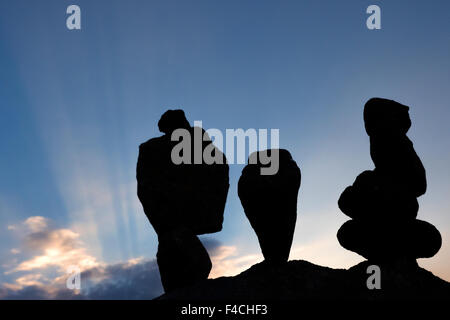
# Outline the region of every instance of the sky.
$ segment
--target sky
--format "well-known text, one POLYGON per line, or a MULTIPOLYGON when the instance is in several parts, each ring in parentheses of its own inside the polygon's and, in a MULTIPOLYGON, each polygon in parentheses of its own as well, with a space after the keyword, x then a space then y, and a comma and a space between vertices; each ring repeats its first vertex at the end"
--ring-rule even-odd
MULTIPOLYGON (((348 219, 337 207, 338 196, 362 171, 373 169, 362 116, 364 103, 373 96, 393 99, 409 106, 412 126, 408 134, 427 171, 428 191, 419 199, 420 207, 418 218, 434 224, 442 234, 443 244, 439 253, 431 259, 420 259, 418 264, 450 282, 450 169, 450 110, 450 3, 446 1, 272 1, 230 0, 226 1, 52 0, 40 1, 0 0, 0 298, 134 299, 155 297, 163 293, 156 263, 157 238, 137 199, 135 171, 139 144, 158 135, 157 121, 167 109, 183 108, 190 123, 201 120, 205 129, 280 129, 280 147, 289 150, 303 173, 298 200, 298 217, 290 259, 300 259, 335 268, 347 268, 363 260, 360 256, 341 247, 336 238, 337 229, 348 219), (381 30, 368 30, 366 8, 373 3, 381 7, 381 30), (68 30, 66 9, 71 3, 81 7, 81 30, 68 30), (67 267, 76 265, 82 270, 80 291, 66 289, 67 267)), ((213 260, 212 277, 235 275, 262 259, 256 236, 246 218, 237 195, 237 183, 244 165, 234 163, 230 168, 230 184, 222 232, 201 237, 213 260)))

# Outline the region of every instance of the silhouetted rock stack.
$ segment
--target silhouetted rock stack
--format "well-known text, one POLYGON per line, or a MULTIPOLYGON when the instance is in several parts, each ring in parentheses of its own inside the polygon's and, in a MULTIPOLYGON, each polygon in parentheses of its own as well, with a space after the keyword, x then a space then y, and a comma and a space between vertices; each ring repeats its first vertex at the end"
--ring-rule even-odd
MULTIPOLYGON (((272 263, 279 263, 286 262, 288 259, 293 237, 296 222, 297 212, 297 198, 300 185, 301 175, 300 170, 288 151, 283 149, 275 149, 278 152, 279 168, 275 175, 261 175, 261 167, 269 165, 263 165, 259 157, 264 153, 270 157, 273 156, 274 150, 269 150, 252 153, 249 158, 249 163, 243 170, 238 185, 238 194, 244 209, 245 213, 257 235, 262 252, 266 261, 272 263)), ((276 161, 275 156, 271 161, 276 161)))
POLYGON ((158 235, 159 244, 157 258, 163 286, 166 292, 170 291, 176 288, 186 286, 207 278, 211 269, 211 261, 206 251, 197 236, 201 234, 219 232, 222 228, 224 210, 229 186, 228 173, 229 169, 224 155, 212 143, 209 139, 202 141, 193 141, 196 136, 201 140, 205 132, 202 128, 190 127, 183 110, 170 110, 163 114, 158 124, 159 129, 164 135, 147 141, 140 146, 137 167, 138 195, 147 216, 158 235), (175 164, 172 158, 172 151, 179 141, 171 141, 171 135, 175 129, 185 129, 190 135, 191 148, 190 155, 182 154, 187 157, 190 163, 175 164), (213 155, 223 160, 221 164, 194 164, 195 152, 202 157, 204 149, 208 147, 213 155), (195 143, 199 143, 200 148, 196 149, 195 143))
POLYGON ((408 111, 409 107, 391 100, 372 98, 366 104, 364 110, 364 118, 366 131, 370 138, 370 153, 375 166, 374 171, 365 171, 358 176, 352 186, 346 188, 338 202, 341 211, 353 219, 345 223, 339 230, 337 236, 340 243, 344 248, 355 252, 372 261, 389 262, 400 260, 415 262, 417 258, 431 257, 439 251, 442 240, 439 232, 432 224, 416 219, 419 206, 416 198, 426 192, 426 179, 425 170, 413 147, 412 143, 406 135, 411 125, 408 111))

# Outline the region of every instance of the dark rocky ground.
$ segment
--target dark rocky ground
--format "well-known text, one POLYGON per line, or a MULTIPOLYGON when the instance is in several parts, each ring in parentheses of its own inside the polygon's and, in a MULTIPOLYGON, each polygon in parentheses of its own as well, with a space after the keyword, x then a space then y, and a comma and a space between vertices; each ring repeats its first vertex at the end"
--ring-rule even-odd
POLYGON ((348 269, 334 269, 317 265, 301 260, 295 260, 283 264, 270 266, 263 262, 255 265, 236 276, 205 280, 191 287, 182 288, 170 293, 161 296, 156 300, 212 301, 235 300, 359 300, 367 301, 374 300, 396 300, 413 299, 428 300, 433 299, 450 300, 450 283, 443 280, 414 263, 408 265, 400 263, 393 265, 380 265, 381 275, 381 290, 368 290, 366 283, 368 278, 367 267, 373 263, 365 261, 348 269))

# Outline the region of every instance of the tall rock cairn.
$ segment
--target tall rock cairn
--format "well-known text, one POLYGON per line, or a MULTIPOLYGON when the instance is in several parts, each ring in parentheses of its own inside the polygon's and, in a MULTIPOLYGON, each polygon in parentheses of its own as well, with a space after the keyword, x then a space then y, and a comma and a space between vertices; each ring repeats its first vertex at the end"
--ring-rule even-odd
POLYGON ((137 192, 145 213, 157 233, 159 243, 158 247, 157 258, 161 279, 165 292, 170 292, 177 288, 188 286, 208 278, 212 265, 209 255, 197 236, 202 234, 218 232, 222 227, 225 204, 229 187, 229 168, 223 153, 213 145, 211 139, 203 139, 205 132, 202 128, 191 127, 182 110, 168 110, 160 119, 158 126, 163 135, 159 137, 153 138, 140 145, 137 167, 137 192), (186 152, 188 163, 175 164, 172 158, 172 152, 179 141, 172 141, 172 133, 177 129, 185 129, 190 135, 191 148, 180 152, 186 152), (223 159, 221 163, 206 164, 206 163, 195 164, 194 154, 198 151, 195 143, 199 143, 201 153, 208 147, 209 152, 217 157, 223 159), (194 141, 194 137, 199 137, 200 141, 194 141))
POLYGON ((434 256, 440 249, 442 241, 439 231, 432 225, 424 221, 416 219, 419 207, 417 198, 425 193, 427 187, 425 170, 420 159, 413 148, 413 144, 406 134, 411 126, 411 121, 409 115, 409 107, 394 101, 380 98, 372 98, 366 104, 364 110, 365 129, 370 138, 370 153, 375 166, 375 170, 362 172, 356 179, 352 186, 347 187, 341 195, 338 203, 340 210, 352 219, 343 224, 336 235, 342 247, 355 252, 369 260, 379 262, 409 261, 415 263, 416 258, 426 258, 434 256))

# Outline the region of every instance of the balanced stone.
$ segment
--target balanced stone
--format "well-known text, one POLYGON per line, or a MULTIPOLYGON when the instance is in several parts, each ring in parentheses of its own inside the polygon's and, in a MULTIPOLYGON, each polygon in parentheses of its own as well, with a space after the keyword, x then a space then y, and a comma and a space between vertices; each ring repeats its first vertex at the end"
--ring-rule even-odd
POLYGON ((158 236, 159 242, 157 256, 157 261, 160 273, 162 285, 166 293, 178 288, 190 286, 200 281, 207 279, 212 266, 208 253, 196 235, 185 229, 179 228, 179 229, 163 233, 158 236))
POLYGON ((190 129, 191 127, 189 123, 186 118, 183 110, 178 109, 176 110, 169 110, 164 113, 159 120, 158 125, 159 131, 164 133, 170 136, 174 130, 179 129, 190 129))
POLYGON ((245 213, 257 235, 258 239, 265 261, 272 263, 279 263, 286 262, 288 259, 294 233, 297 215, 297 199, 300 186, 301 176, 300 170, 289 152, 283 149, 272 149, 253 153, 249 156, 249 163, 243 170, 238 185, 238 194, 244 209, 245 213), (277 172, 273 175, 262 175, 260 169, 264 166, 261 156, 268 155, 273 156, 273 152, 278 152, 279 167, 277 172))
POLYGON ((367 259, 373 261, 382 262, 405 259, 429 258, 435 255, 439 250, 442 244, 442 239, 440 233, 432 224, 419 220, 414 220, 403 223, 386 220, 363 221, 354 219, 347 221, 338 231, 337 237, 341 245, 348 250, 355 252, 367 259))
POLYGON ((188 163, 175 164, 172 158, 172 150, 179 141, 171 141, 171 133, 176 129, 185 129, 191 134, 192 149, 195 129, 205 133, 202 128, 190 128, 182 110, 169 110, 161 118, 158 124, 160 131, 167 133, 160 137, 151 139, 140 146, 137 168, 138 195, 146 214, 157 233, 175 228, 179 226, 185 227, 197 235, 221 231, 222 227, 224 210, 229 186, 228 168, 224 154, 212 144, 211 140, 202 141, 202 151, 207 147, 212 148, 214 153, 218 153, 224 159, 221 164, 194 164, 194 153, 191 152, 192 161, 188 163))
POLYGON ((426 174, 422 163, 415 151, 412 143, 406 135, 411 125, 411 121, 408 113, 409 107, 391 100, 376 98, 369 100, 366 104, 364 110, 364 118, 366 131, 370 137, 370 153, 378 174, 380 178, 384 178, 391 184, 405 189, 412 192, 414 196, 418 197, 426 192, 426 174))
POLYGON ((347 187, 341 195, 338 202, 339 207, 343 213, 354 219, 373 219, 382 218, 394 220, 415 219, 418 213, 419 205, 416 197, 402 188, 398 188, 387 183, 385 179, 380 179, 376 171, 363 171, 356 179, 352 186, 347 187))
POLYGON ((411 126, 411 120, 409 114, 409 107, 392 100, 380 98, 372 98, 367 101, 365 105, 363 114, 365 127, 366 131, 369 136, 377 136, 381 135, 392 136, 402 136, 407 133, 411 126))

